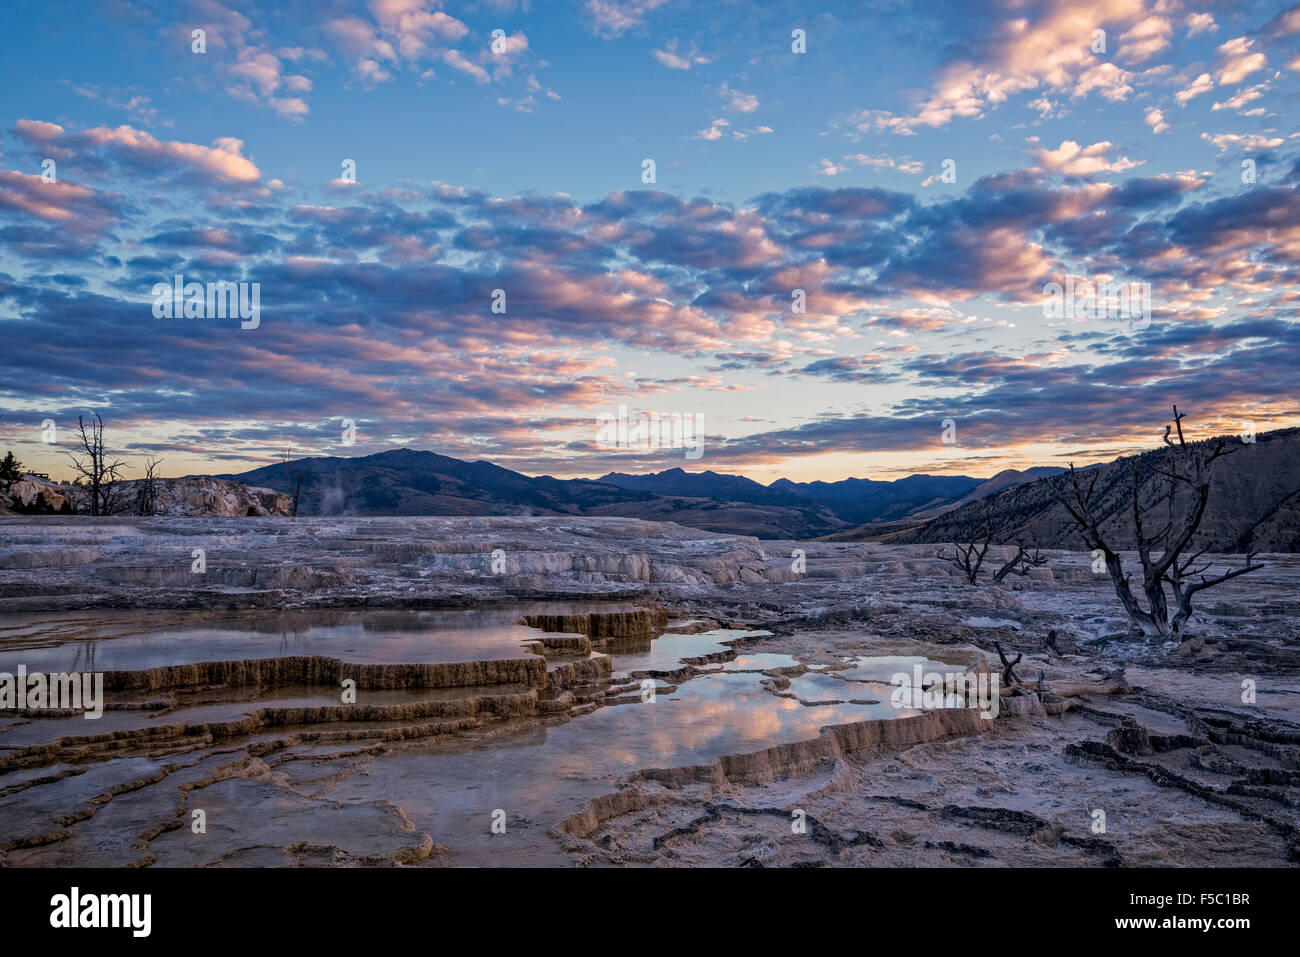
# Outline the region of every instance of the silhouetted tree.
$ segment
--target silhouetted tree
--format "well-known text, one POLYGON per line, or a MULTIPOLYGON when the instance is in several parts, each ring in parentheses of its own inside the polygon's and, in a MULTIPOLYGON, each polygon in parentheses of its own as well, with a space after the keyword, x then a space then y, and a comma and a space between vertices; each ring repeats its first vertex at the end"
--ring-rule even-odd
POLYGON ((294 468, 291 448, 286 448, 281 452, 281 457, 288 494, 291 498, 291 516, 296 517, 298 513, 301 497, 302 484, 307 474, 306 470, 300 467, 294 468))
POLYGON ((120 472, 126 466, 106 449, 104 441, 104 423, 97 411, 92 421, 86 421, 82 416, 78 416, 78 431, 79 439, 75 450, 63 453, 68 455, 89 497, 90 514, 98 516, 112 515, 121 510, 123 495, 120 472))
MULTIPOLYGON (((991 504, 984 502, 984 532, 981 537, 964 545, 956 543, 953 554, 941 549, 937 557, 948 562, 961 571, 969 584, 976 584, 988 552, 995 539, 991 504)), ((994 582, 1000 583, 1012 572, 1027 576, 1029 568, 1043 565, 1048 560, 1036 550, 1030 551, 1018 540, 1015 554, 999 568, 992 578, 994 582)))
POLYGON ((21 479, 26 474, 22 464, 10 449, 0 462, 0 483, 6 492, 10 489, 12 483, 21 479))
POLYGON ((1154 505, 1143 507, 1138 456, 1131 457, 1131 515, 1147 608, 1143 608, 1133 590, 1119 554, 1108 542, 1101 527, 1105 517, 1096 510, 1098 472, 1094 470, 1085 486, 1072 463, 1063 481, 1054 484, 1054 491, 1078 528, 1086 548, 1101 552, 1116 593, 1132 622, 1147 636, 1180 639, 1193 612, 1192 597, 1198 592, 1265 566, 1253 563, 1253 551, 1245 554, 1245 566, 1205 578, 1214 562, 1197 563, 1205 553, 1205 548, 1183 558, 1203 519, 1207 508, 1214 462, 1238 449, 1221 438, 1212 445, 1188 445, 1180 422, 1186 416, 1173 405, 1173 425, 1166 425, 1163 441, 1170 449, 1154 473, 1166 482, 1154 505), (1175 605, 1170 609, 1171 594, 1175 605))
POLYGON ((1045 565, 1048 560, 1036 549, 1029 551, 1022 542, 1016 541, 1016 553, 996 572, 993 578, 993 582, 1001 582, 1009 574, 1014 572, 1023 576, 1028 574, 1030 568, 1045 565))
POLYGON ((993 538, 993 532, 991 508, 986 501, 985 506, 985 533, 983 537, 966 545, 954 544, 954 553, 950 554, 941 549, 937 557, 950 563, 962 571, 969 584, 975 584, 993 538))
POLYGON ((145 471, 145 476, 136 483, 136 514, 142 516, 150 516, 155 514, 157 510, 158 494, 158 481, 157 470, 162 463, 161 459, 151 457, 146 460, 145 471))

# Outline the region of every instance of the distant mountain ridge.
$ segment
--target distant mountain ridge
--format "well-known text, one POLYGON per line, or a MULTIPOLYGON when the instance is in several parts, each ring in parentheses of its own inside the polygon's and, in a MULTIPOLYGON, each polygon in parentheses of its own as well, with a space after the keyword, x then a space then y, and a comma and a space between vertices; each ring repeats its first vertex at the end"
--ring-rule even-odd
POLYGON ((357 457, 312 457, 240 473, 217 476, 284 492, 290 491, 289 473, 304 473, 300 514, 377 515, 608 515, 676 522, 690 527, 767 538, 809 538, 847 530, 866 522, 900 517, 923 505, 931 508, 972 493, 983 481, 973 477, 914 475, 890 483, 852 477, 838 482, 795 482, 782 478, 766 486, 740 475, 707 471, 693 473, 677 468, 643 476, 612 472, 596 480, 527 476, 485 461, 469 462, 427 451, 398 449, 357 457))
POLYGON ((657 473, 638 475, 610 472, 595 481, 624 488, 670 495, 724 499, 761 504, 796 506, 816 502, 830 509, 842 520, 858 523, 895 517, 921 505, 965 495, 982 484, 981 480, 965 476, 913 475, 890 483, 855 477, 833 482, 816 481, 799 484, 783 477, 766 486, 746 477, 709 471, 690 474, 679 467, 657 473))
MULTIPOLYGON (((469 462, 431 452, 399 449, 358 457, 312 457, 290 462, 288 473, 303 472, 301 515, 610 515, 673 522, 702 529, 771 538, 807 537, 852 526, 815 502, 778 505, 671 496, 623 488, 586 479, 562 480, 550 476, 530 477, 485 461, 469 462)), ((226 477, 287 492, 291 485, 284 465, 277 464, 226 477)))
POLYGON ((1059 467, 1041 466, 1022 470, 1008 469, 1002 471, 955 500, 950 500, 933 508, 913 511, 907 516, 911 519, 929 519, 1000 492, 1011 487, 1060 474, 1067 470, 1059 467))

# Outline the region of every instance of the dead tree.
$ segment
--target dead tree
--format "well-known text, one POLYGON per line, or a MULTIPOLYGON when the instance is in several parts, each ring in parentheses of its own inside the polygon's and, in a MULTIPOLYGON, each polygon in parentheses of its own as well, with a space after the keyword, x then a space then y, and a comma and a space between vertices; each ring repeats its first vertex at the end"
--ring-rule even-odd
POLYGON ((158 481, 157 470, 162 463, 161 459, 151 457, 146 460, 145 471, 145 476, 136 483, 136 514, 140 516, 151 516, 157 513, 158 499, 158 481))
POLYGON ((985 521, 986 529, 984 537, 980 540, 970 542, 968 545, 954 544, 954 552, 950 554, 942 549, 937 556, 942 560, 949 562, 963 572, 969 584, 975 584, 992 541, 993 535, 991 508, 986 504, 985 509, 985 521))
POLYGON ((1010 688, 1014 687, 1021 681, 1014 672, 1014 667, 1020 663, 1023 657, 1023 652, 1018 652, 1014 661, 1009 661, 999 642, 994 641, 994 646, 1003 667, 1002 686, 1010 688))
POLYGON ((97 411, 92 421, 87 422, 82 416, 78 416, 78 429, 79 439, 73 451, 65 452, 89 496, 90 515, 105 516, 115 514, 121 510, 124 498, 121 473, 126 464, 114 458, 104 445, 104 425, 101 417, 97 411))
POLYGON ((1014 572, 1023 576, 1028 575, 1029 569, 1046 564, 1047 560, 1037 549, 1030 551, 1020 541, 1016 541, 1016 553, 995 574, 992 580, 996 583, 1002 582, 1007 575, 1014 572))
POLYGON ((1175 404, 1173 425, 1166 425, 1163 441, 1169 449, 1162 461, 1168 467, 1155 467, 1155 475, 1165 483, 1155 505, 1144 508, 1142 501, 1142 479, 1137 455, 1130 459, 1131 515, 1137 555, 1142 569, 1141 590, 1146 599, 1146 609, 1140 604, 1119 555, 1100 527, 1107 516, 1099 514, 1096 488, 1100 470, 1094 470, 1085 484, 1071 462, 1065 481, 1053 484, 1054 491, 1076 525, 1087 548, 1102 554, 1117 596, 1134 625, 1149 637, 1181 639, 1192 612, 1191 600, 1195 593, 1264 566, 1253 563, 1253 553, 1247 553, 1245 566, 1213 577, 1204 577, 1213 563, 1196 564, 1205 550, 1183 558, 1204 517, 1209 498, 1213 464, 1235 450, 1223 438, 1211 445, 1188 445, 1180 423, 1187 413, 1179 413, 1175 404), (1171 612, 1166 585, 1175 601, 1171 612))
POLYGON ((291 499, 291 508, 290 513, 291 517, 297 517, 301 496, 302 485, 307 472, 300 468, 293 468, 292 448, 285 448, 280 455, 284 471, 284 475, 288 493, 291 499))

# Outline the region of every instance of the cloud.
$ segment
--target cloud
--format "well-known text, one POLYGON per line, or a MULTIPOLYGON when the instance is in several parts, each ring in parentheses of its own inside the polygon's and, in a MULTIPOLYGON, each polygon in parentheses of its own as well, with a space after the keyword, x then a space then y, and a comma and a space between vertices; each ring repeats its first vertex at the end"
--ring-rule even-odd
POLYGON ((748 113, 758 109, 759 103, 757 96, 739 91, 732 88, 724 82, 719 93, 725 102, 726 108, 734 112, 748 113))
POLYGON ((1158 134, 1168 132, 1171 128, 1163 112, 1155 107, 1152 107, 1147 109, 1144 115, 1144 122, 1152 128, 1153 133, 1158 134))
POLYGON ((1060 173, 1069 176, 1087 177, 1106 172, 1123 172, 1141 165, 1144 161, 1133 161, 1125 157, 1114 160, 1108 159, 1106 155, 1114 146, 1106 140, 1084 147, 1072 140, 1064 140, 1056 150, 1038 150, 1037 159, 1039 166, 1049 172, 1060 173))
POLYGON ((456 49, 441 50, 440 56, 443 61, 454 69, 471 77, 480 83, 490 83, 491 77, 487 70, 470 60, 460 51, 456 49))
POLYGON ((1175 98, 1180 106, 1184 106, 1193 98, 1211 90, 1214 84, 1209 73, 1201 73, 1189 85, 1175 94, 1175 98))
POLYGON ((1074 97, 1083 97, 1094 91, 1113 101, 1124 100, 1132 91, 1133 74, 1092 53, 1093 31, 1103 24, 1128 28, 1121 37, 1120 50, 1128 62, 1142 61, 1168 45, 1168 23, 1147 13, 1141 0, 1049 0, 1038 8, 1036 16, 1012 17, 997 23, 977 56, 944 65, 931 91, 910 114, 901 115, 879 110, 863 110, 850 119, 859 131, 882 130, 911 135, 920 127, 941 127, 958 118, 975 118, 1018 93, 1038 89, 1067 91, 1074 97))
POLYGON ((7 209, 73 230, 81 235, 100 235, 119 220, 123 211, 121 198, 103 193, 85 185, 65 180, 47 182, 39 175, 0 169, 0 209, 7 209))
POLYGON ((967 439, 984 447, 1004 449, 1054 440, 1067 448, 1139 440, 1155 446, 1160 434, 1151 409, 1163 408, 1173 389, 1181 408, 1191 408, 1199 430, 1216 421, 1238 424, 1246 407, 1286 420, 1293 408, 1271 396, 1270 387, 1289 396, 1300 383, 1300 371, 1279 369, 1270 351, 1300 345, 1300 329, 1293 324, 1263 325, 1244 320, 1219 329, 1197 324, 1154 326, 1140 337, 1102 334, 1098 340, 1113 352, 1108 362, 1050 352, 1008 357, 991 350, 946 354, 925 353, 903 364, 902 373, 915 384, 906 397, 866 411, 847 413, 826 412, 806 423, 731 439, 713 457, 735 463, 757 463, 836 452, 908 451, 939 446, 941 419, 957 418, 967 439), (924 391, 926 384, 946 386, 940 397, 924 391), (1187 362, 1203 348, 1223 350, 1187 362), (1073 411, 1065 420, 1060 415, 1063 401, 1073 411))
POLYGON ((1212 111, 1218 111, 1224 109, 1232 109, 1240 111, 1246 105, 1261 97, 1269 87, 1268 83, 1262 83, 1238 91, 1235 95, 1225 101, 1213 103, 1212 111))
POLYGON ((695 138, 710 141, 715 141, 723 137, 725 129, 730 126, 730 122, 724 118, 717 118, 711 121, 710 126, 705 129, 699 131, 695 134, 695 138))
POLYGON ((1213 32, 1217 31, 1218 27, 1212 14, 1206 13, 1190 13, 1185 19, 1185 23, 1188 29, 1188 36, 1193 37, 1202 33, 1213 32))
POLYGON ((191 29, 198 27, 207 31, 208 56, 212 58, 227 93, 235 98, 267 107, 290 119, 300 119, 309 113, 309 107, 303 97, 284 94, 307 92, 311 82, 299 74, 285 75, 281 57, 274 50, 263 32, 255 27, 249 17, 214 0, 201 0, 174 28, 189 46, 191 29))
POLYGON ((879 367, 886 357, 882 353, 859 356, 840 356, 819 360, 809 364, 798 370, 803 375, 823 377, 840 382, 887 382, 890 376, 879 367))
POLYGON ((62 126, 50 122, 19 119, 10 132, 32 144, 56 142, 66 132, 62 126))
POLYGON ((670 39, 663 49, 652 49, 652 56, 662 65, 670 69, 683 70, 690 70, 693 66, 708 64, 710 59, 699 54, 693 46, 689 53, 683 54, 678 54, 678 40, 670 39))
POLYGON ((1281 146, 1284 141, 1281 137, 1271 136, 1264 134, 1240 134, 1226 133, 1212 134, 1202 131, 1200 138, 1215 145, 1221 152, 1229 149, 1233 149, 1250 152, 1273 149, 1281 146))
POLYGON ((1170 40, 1173 30, 1172 24, 1165 16, 1151 15, 1138 22, 1120 36, 1118 56, 1128 63, 1137 63, 1145 61, 1170 47, 1170 40))
POLYGON ((213 184, 246 185, 258 183, 262 174, 252 160, 243 155, 243 141, 232 137, 217 138, 211 147, 180 141, 159 140, 149 133, 125 124, 115 128, 97 127, 78 133, 67 131, 53 124, 37 121, 19 120, 11 132, 32 144, 51 145, 70 150, 99 148, 134 166, 187 171, 213 184))
POLYGON ((828 159, 821 159, 821 175, 835 175, 849 171, 851 165, 873 169, 877 172, 892 170, 908 175, 920 175, 925 167, 921 161, 906 159, 897 160, 888 155, 874 156, 862 153, 845 155, 840 162, 847 165, 837 166, 828 159))
POLYGON ((372 0, 369 9, 385 36, 389 37, 402 57, 407 60, 417 61, 430 54, 433 48, 440 43, 456 43, 469 34, 469 27, 461 21, 439 10, 432 9, 433 4, 424 0, 372 0))
MULTIPOLYGON (((110 108, 123 110, 132 121, 147 126, 151 126, 158 122, 158 109, 152 106, 150 97, 137 94, 129 94, 125 100, 118 93, 102 94, 96 84, 82 84, 71 87, 75 94, 107 104, 110 108)), ((165 121, 164 125, 171 126, 172 121, 165 121)))
POLYGON ((338 50, 352 59, 354 71, 367 83, 386 82, 392 75, 382 68, 381 62, 395 63, 398 59, 396 51, 390 42, 380 38, 374 26, 360 17, 353 16, 329 20, 324 25, 324 31, 333 41, 338 50))
POLYGON ((1096 90, 1104 99, 1112 101, 1123 101, 1134 91, 1130 83, 1133 78, 1132 74, 1110 63, 1100 63, 1086 71, 1079 77, 1072 92, 1074 97, 1083 97, 1096 90))
POLYGON ((160 141, 148 133, 124 125, 113 129, 99 127, 85 131, 84 137, 93 145, 109 145, 131 154, 152 160, 165 161, 187 166, 217 181, 239 184, 255 183, 262 177, 254 162, 242 155, 243 144, 241 140, 230 137, 218 138, 211 147, 177 141, 160 141))
MULTIPOLYGON (((436 76, 429 64, 442 64, 480 84, 503 83, 515 75, 520 65, 529 61, 530 45, 527 35, 518 31, 486 40, 479 47, 456 46, 472 34, 469 25, 437 8, 433 0, 370 0, 369 9, 373 20, 354 15, 334 18, 325 23, 324 30, 340 53, 350 60, 353 73, 368 88, 392 81, 398 68, 405 66, 418 72, 422 80, 436 76)), ((497 104, 529 113, 539 102, 533 94, 541 92, 541 85, 529 71, 522 79, 522 96, 498 96, 497 104)), ((549 99, 560 99, 553 91, 545 92, 549 99)))
POLYGON ((590 29, 596 36, 606 39, 612 39, 643 23, 646 14, 664 5, 668 0, 586 0, 584 10, 590 29))
POLYGON ((1264 53, 1257 51, 1252 52, 1254 40, 1248 37, 1238 37, 1223 44, 1218 48, 1220 65, 1216 80, 1219 85, 1237 84, 1251 74, 1267 67, 1267 59, 1264 53))
POLYGON ((1260 31, 1264 36, 1270 39, 1279 39, 1292 35, 1300 33, 1300 4, 1296 4, 1278 14, 1260 31))

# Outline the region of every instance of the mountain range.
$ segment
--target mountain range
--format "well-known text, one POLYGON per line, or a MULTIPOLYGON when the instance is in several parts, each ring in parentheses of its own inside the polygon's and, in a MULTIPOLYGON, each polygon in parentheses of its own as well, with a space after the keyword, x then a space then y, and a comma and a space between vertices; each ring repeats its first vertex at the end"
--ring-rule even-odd
POLYGON ((612 472, 597 479, 557 479, 550 476, 531 477, 484 461, 469 462, 427 451, 399 449, 359 457, 312 457, 220 477, 287 493, 299 473, 303 478, 300 514, 379 515, 610 515, 672 522, 713 531, 770 538, 808 538, 849 530, 868 522, 902 519, 918 510, 940 511, 946 503, 967 500, 990 482, 1000 488, 1023 473, 1004 473, 988 481, 966 476, 914 475, 892 482, 853 478, 841 481, 797 483, 782 478, 766 486, 740 475, 670 469, 656 474, 636 475, 612 472))
MULTIPOLYGON (((766 485, 740 475, 675 468, 652 474, 608 473, 596 479, 559 479, 549 476, 531 477, 485 461, 469 462, 427 451, 399 449, 359 457, 312 457, 220 477, 288 493, 298 474, 302 476, 300 515, 579 515, 632 517, 767 539, 875 540, 908 543, 968 541, 981 536, 991 514, 998 542, 1021 540, 1039 547, 1079 548, 1078 538, 1051 486, 1063 469, 1051 466, 1002 471, 990 478, 917 474, 890 482, 859 478, 801 483, 782 478, 766 485)), ((1259 434, 1257 441, 1240 449, 1217 464, 1211 499, 1199 541, 1215 550, 1238 551, 1248 544, 1260 550, 1296 551, 1300 543, 1300 429, 1259 434)), ((1099 491, 1117 547, 1126 547, 1125 506, 1131 493, 1127 457, 1099 466, 1099 491)), ((1146 500, 1156 495, 1155 474, 1163 448, 1138 455, 1146 500)))

